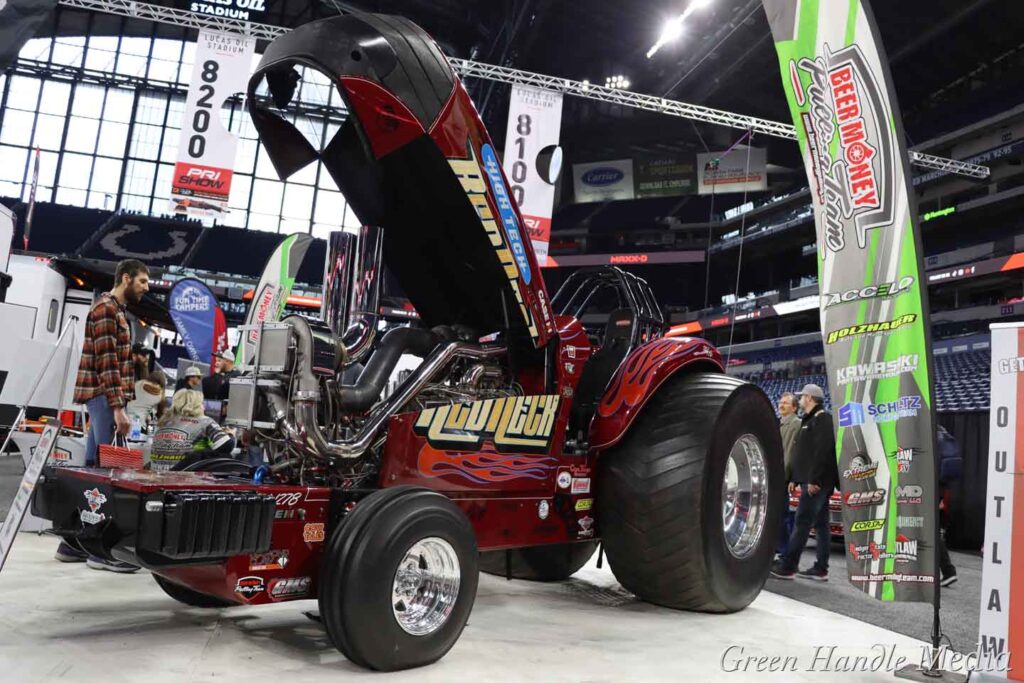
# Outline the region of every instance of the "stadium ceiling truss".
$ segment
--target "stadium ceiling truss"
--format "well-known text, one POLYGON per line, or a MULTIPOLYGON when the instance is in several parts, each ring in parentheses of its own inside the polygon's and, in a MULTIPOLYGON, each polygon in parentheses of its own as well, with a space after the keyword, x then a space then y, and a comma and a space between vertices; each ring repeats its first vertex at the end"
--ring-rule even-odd
MULTIPOLYGON (((448 58, 459 75, 511 84, 526 85, 570 95, 753 132, 793 140, 797 139, 794 127, 790 124, 737 114, 649 95, 493 65, 455 58, 448 58)), ((191 28, 223 31, 269 41, 286 32, 286 28, 231 19, 205 16, 178 9, 132 0, 59 0, 59 5, 191 28)), ((988 167, 956 160, 910 151, 910 160, 915 166, 937 170, 976 179, 987 179, 991 173, 988 167)))

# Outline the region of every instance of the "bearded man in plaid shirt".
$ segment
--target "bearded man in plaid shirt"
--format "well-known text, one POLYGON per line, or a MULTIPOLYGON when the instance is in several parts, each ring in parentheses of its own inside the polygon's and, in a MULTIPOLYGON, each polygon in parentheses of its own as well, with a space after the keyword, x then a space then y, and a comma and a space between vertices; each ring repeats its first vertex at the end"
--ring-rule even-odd
MULTIPOLYGON (((126 304, 138 304, 149 288, 148 268, 141 262, 133 258, 119 262, 115 272, 115 283, 113 289, 100 295, 91 308, 86 320, 83 348, 75 386, 74 401, 85 405, 89 416, 89 430, 85 455, 86 466, 95 466, 98 445, 111 443, 116 433, 127 434, 131 424, 125 412, 126 405, 134 396, 134 367, 131 332, 126 313, 126 304)), ((87 561, 90 567, 122 572, 135 571, 139 568, 127 563, 89 556, 77 548, 62 542, 56 554, 56 559, 65 562, 87 561)))

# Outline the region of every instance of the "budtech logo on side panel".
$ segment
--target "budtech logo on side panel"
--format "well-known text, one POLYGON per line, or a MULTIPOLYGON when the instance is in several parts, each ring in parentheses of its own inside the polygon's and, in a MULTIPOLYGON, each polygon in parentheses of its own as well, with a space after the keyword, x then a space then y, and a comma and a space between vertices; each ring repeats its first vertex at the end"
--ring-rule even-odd
POLYGON ((838 253, 847 247, 847 225, 854 225, 858 248, 866 248, 868 230, 892 225, 895 211, 895 146, 887 115, 882 89, 875 80, 859 47, 852 45, 833 52, 826 43, 823 56, 790 61, 790 74, 797 103, 801 108, 809 104, 809 110, 801 115, 808 145, 816 195, 824 210, 825 223, 820 250, 823 259, 830 253, 838 253), (810 75, 810 83, 805 88, 800 73, 810 75), (835 158, 831 152, 834 141, 838 142, 835 158))

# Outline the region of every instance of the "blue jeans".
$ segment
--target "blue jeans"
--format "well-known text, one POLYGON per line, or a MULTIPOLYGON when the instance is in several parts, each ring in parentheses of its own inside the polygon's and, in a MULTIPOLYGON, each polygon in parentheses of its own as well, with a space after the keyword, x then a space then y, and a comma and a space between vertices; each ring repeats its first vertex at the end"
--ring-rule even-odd
POLYGON ((108 403, 106 395, 101 394, 85 403, 90 422, 85 453, 85 464, 90 467, 95 466, 97 462, 98 445, 109 444, 113 441, 115 426, 113 412, 108 403))
POLYGON ((789 510, 789 498, 787 494, 784 512, 781 520, 776 550, 776 555, 783 555, 786 551, 791 536, 795 525, 795 512, 789 510))
POLYGON ((807 484, 801 484, 801 494, 795 517, 795 525, 782 560, 783 568, 787 570, 797 570, 800 558, 809 536, 812 526, 816 532, 817 557, 815 566, 823 571, 828 571, 831 540, 831 532, 829 522, 829 501, 832 490, 823 488, 813 495, 808 492, 807 484))

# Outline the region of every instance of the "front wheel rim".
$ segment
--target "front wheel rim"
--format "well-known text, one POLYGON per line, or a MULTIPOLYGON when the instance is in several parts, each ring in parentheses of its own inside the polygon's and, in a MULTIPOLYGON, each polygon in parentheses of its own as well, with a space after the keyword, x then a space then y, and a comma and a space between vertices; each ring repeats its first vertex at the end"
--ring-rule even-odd
POLYGON ((458 556, 452 545, 440 537, 429 537, 416 542, 407 550, 399 563, 393 580, 392 597, 393 614, 400 627, 409 634, 416 636, 425 636, 435 632, 446 622, 453 610, 458 597, 461 578, 458 556))
POLYGON ((722 481, 722 516, 725 545, 734 557, 742 559, 752 554, 758 546, 764 531, 768 501, 768 475, 764 448, 757 437, 749 433, 741 436, 735 441, 729 453, 722 481))

